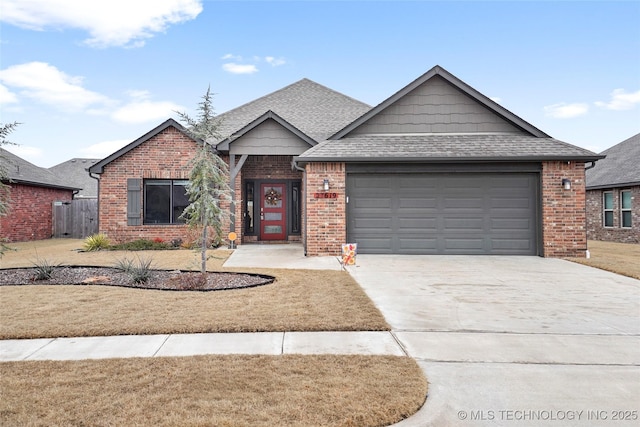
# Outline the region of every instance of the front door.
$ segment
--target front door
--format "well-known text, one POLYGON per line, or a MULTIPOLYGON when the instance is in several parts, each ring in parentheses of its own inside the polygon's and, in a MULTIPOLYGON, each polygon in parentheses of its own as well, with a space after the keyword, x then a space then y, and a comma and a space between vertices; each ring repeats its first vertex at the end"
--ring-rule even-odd
POLYGON ((286 184, 282 183, 268 184, 263 183, 260 187, 261 191, 260 214, 260 240, 286 240, 286 184))

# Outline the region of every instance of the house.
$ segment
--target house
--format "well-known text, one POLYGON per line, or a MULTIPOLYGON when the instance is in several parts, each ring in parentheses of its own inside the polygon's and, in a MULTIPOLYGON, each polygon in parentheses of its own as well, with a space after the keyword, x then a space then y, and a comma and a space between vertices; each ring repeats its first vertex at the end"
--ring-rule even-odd
MULTIPOLYGON (((545 257, 586 256, 585 164, 591 165, 603 156, 554 139, 496 103, 437 65, 374 108, 306 79, 220 115, 223 138, 210 142, 229 164, 233 199, 230 208, 235 214, 228 227, 237 234, 239 243, 301 241, 307 255, 334 255, 340 253, 342 243, 357 243, 359 253, 540 255, 545 257)), ((153 238, 178 239, 186 233, 179 216, 188 202, 183 194, 189 170, 188 163, 198 144, 171 118, 122 149, 93 165, 89 171, 99 178, 100 230, 115 239, 153 238)))
POLYGON ((587 218, 587 235, 589 239, 627 243, 640 243, 640 133, 602 152, 607 157, 598 162, 595 167, 586 170, 587 218))
POLYGON ((10 242, 29 241, 47 239, 52 236, 53 202, 69 202, 80 189, 60 178, 55 174, 47 169, 36 166, 6 150, 0 148, 0 163, 6 172, 9 180, 3 183, 8 185, 9 211, 6 216, 0 216, 0 238, 5 239, 10 242))
POLYGON ((59 177, 75 187, 79 187, 80 191, 74 197, 74 199, 97 199, 97 180, 91 177, 87 172, 88 168, 101 159, 79 158, 73 158, 49 168, 48 169, 59 177))

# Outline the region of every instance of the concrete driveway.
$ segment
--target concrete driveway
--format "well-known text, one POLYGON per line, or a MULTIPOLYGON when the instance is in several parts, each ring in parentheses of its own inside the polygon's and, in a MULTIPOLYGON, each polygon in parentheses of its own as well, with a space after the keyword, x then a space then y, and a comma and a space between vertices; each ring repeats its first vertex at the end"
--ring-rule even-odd
POLYGON ((393 334, 408 354, 416 359, 427 376, 430 386, 426 405, 415 415, 397 426, 579 426, 640 425, 640 281, 562 260, 532 257, 409 256, 357 255, 358 266, 348 269, 380 309, 393 329, 393 334))

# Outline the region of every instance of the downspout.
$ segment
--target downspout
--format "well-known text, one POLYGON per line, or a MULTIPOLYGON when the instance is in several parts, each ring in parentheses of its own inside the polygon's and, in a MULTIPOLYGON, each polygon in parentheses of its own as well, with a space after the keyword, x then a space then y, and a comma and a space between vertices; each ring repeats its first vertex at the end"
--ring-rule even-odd
MULTIPOLYGON (((590 169, 595 167, 596 163, 596 161, 589 161, 590 165, 586 167, 585 168, 585 214, 584 212, 585 218, 585 234, 588 234, 588 222, 587 218, 588 214, 587 210, 586 191, 586 171, 590 169)), ((585 256, 588 260, 590 257, 590 252, 588 248, 588 238, 587 240, 587 244, 585 250, 585 256)))
POLYGON ((307 224, 306 216, 307 204, 306 194, 307 190, 306 179, 306 169, 299 166, 294 158, 292 161, 292 168, 299 171, 303 173, 304 180, 303 192, 302 196, 304 201, 305 215, 305 227, 303 231, 304 235, 303 236, 303 244, 304 256, 307 257, 307 236, 306 232, 307 224))
POLYGON ((97 213, 96 211, 97 216, 96 221, 98 233, 100 231, 99 222, 100 201, 99 197, 100 191, 100 175, 96 176, 91 172, 89 172, 89 176, 97 181, 97 197, 96 195, 97 201, 97 213))

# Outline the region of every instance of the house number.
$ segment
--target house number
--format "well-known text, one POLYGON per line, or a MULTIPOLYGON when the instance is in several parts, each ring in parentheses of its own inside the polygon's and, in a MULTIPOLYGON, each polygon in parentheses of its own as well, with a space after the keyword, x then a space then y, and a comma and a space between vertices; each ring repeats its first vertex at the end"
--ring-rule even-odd
POLYGON ((337 193, 314 193, 314 198, 319 199, 334 199, 338 198, 338 197, 337 193))

